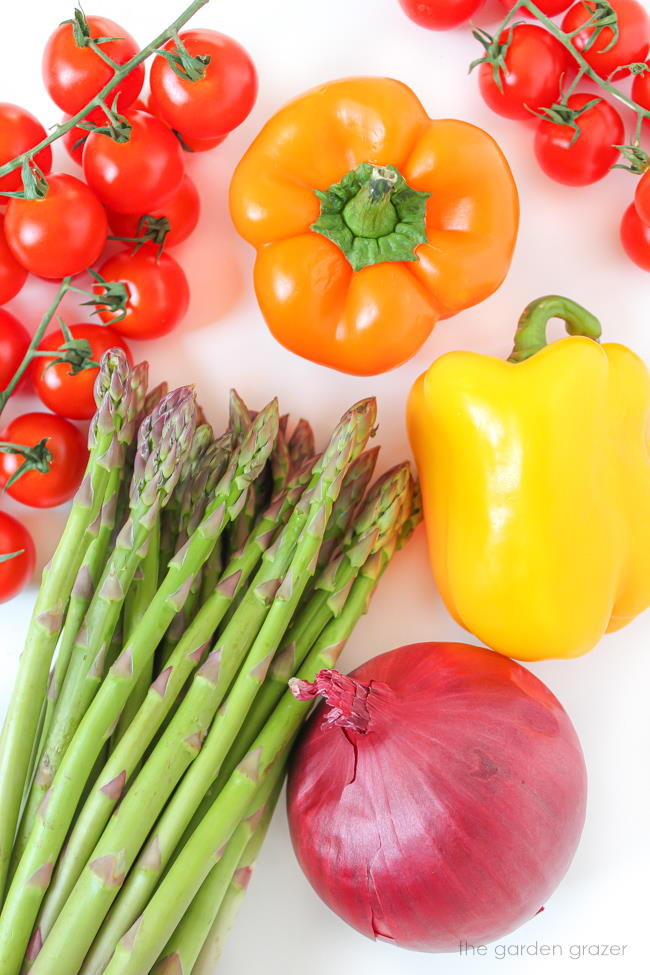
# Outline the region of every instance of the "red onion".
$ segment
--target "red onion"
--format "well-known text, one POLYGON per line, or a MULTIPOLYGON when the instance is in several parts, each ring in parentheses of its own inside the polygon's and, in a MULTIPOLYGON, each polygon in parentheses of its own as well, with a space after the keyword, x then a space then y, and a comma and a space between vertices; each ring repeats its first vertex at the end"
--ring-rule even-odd
POLYGON ((565 710, 544 684, 516 662, 488 650, 461 644, 424 643, 403 647, 373 658, 346 677, 332 670, 321 671, 313 684, 292 680, 292 692, 302 700, 322 694, 326 700, 311 717, 293 756, 288 787, 288 810, 292 839, 300 864, 312 886, 331 909, 365 935, 421 951, 457 951, 461 942, 478 945, 504 936, 539 911, 568 868, 577 847, 585 816, 586 772, 579 741, 565 710))

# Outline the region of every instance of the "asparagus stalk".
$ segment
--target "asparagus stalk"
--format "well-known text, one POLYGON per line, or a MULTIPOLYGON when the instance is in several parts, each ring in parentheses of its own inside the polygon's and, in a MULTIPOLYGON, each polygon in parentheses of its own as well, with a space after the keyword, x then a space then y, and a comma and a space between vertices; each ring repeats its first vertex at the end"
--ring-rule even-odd
POLYGON ((124 650, 108 673, 69 746, 37 816, 27 847, 16 872, 0 918, 0 971, 5 975, 17 975, 38 912, 63 843, 86 783, 103 743, 112 733, 119 716, 143 669, 176 613, 183 605, 192 580, 206 559, 226 525, 240 509, 249 486, 265 464, 277 431, 278 412, 275 400, 259 415, 220 483, 201 523, 188 542, 172 560, 166 577, 124 650))
POLYGON ((279 762, 258 794, 251 810, 234 832, 221 859, 207 878, 167 945, 160 960, 152 971, 152 975, 168 975, 172 972, 194 972, 199 955, 212 956, 214 965, 218 959, 218 946, 223 940, 223 932, 218 929, 213 933, 214 926, 229 891, 233 886, 240 891, 245 891, 251 878, 253 867, 269 828, 282 788, 285 772, 285 762, 279 762), (209 939, 211 945, 202 950, 209 939))
POLYGON ((288 442, 289 459, 293 470, 294 469, 301 466, 305 459, 313 455, 315 451, 315 444, 313 431, 309 423, 304 419, 300 419, 297 424, 288 442))
MULTIPOLYGON (((141 975, 152 967, 190 906, 208 875, 225 850, 225 846, 246 813, 258 790, 271 772, 274 764, 293 739, 310 709, 311 703, 298 700, 288 690, 263 729, 159 885, 144 911, 118 943, 104 975, 141 975)), ((366 562, 340 616, 327 626, 298 674, 302 681, 312 681, 320 670, 333 667, 358 618, 366 611, 369 598, 391 553, 386 548, 366 562)), ((34 968, 34 975, 44 975, 46 969, 34 968)))
MULTIPOLYGON (((121 899, 122 909, 113 921, 127 928, 158 877, 242 724, 276 650, 315 568, 327 522, 350 462, 364 445, 351 434, 358 425, 367 409, 347 417, 324 456, 313 488, 303 497, 277 544, 264 555, 265 563, 257 578, 274 586, 275 596, 269 610, 254 586, 251 601, 244 600, 213 653, 208 658, 151 757, 115 813, 45 943, 36 965, 56 965, 62 975, 76 973, 153 823, 188 765, 196 763, 166 812, 164 830, 157 831, 144 854, 150 870, 138 872, 137 881, 121 899), (244 657, 245 662, 203 745, 207 729, 244 657), (259 621, 251 626, 256 610, 263 622, 256 637, 259 621), (285 561, 288 565, 281 586, 276 585, 282 579, 285 561)), ((111 939, 107 961, 115 941, 111 939)), ((110 936, 104 927, 103 940, 110 936)))
MULTIPOLYGON (((147 607, 155 595, 157 588, 160 535, 160 518, 154 525, 147 552, 142 564, 136 572, 133 583, 127 594, 124 607, 124 635, 128 639, 143 617, 147 607)), ((123 736, 147 695, 153 676, 153 656, 147 662, 121 714, 112 739, 113 749, 123 736)))
POLYGON ((39 808, 52 782, 70 741, 101 683, 106 667, 106 654, 136 570, 146 555, 151 535, 162 508, 173 491, 193 436, 195 413, 194 393, 187 388, 182 388, 165 397, 140 426, 130 498, 130 515, 117 539, 76 639, 64 685, 55 710, 50 730, 23 817, 24 829, 21 833, 22 842, 15 853, 21 857, 39 808))
POLYGON ((53 654, 63 625, 68 600, 85 552, 84 539, 88 528, 96 519, 104 502, 111 471, 121 463, 122 455, 120 432, 128 423, 133 410, 134 394, 131 371, 124 352, 112 350, 103 357, 96 385, 97 413, 90 428, 89 443, 90 454, 87 469, 59 544, 49 565, 45 570, 30 624, 14 690, 4 724, 0 748, 0 905, 2 900, 18 818, 35 743, 53 654))
POLYGON ((231 560, 218 587, 208 603, 204 605, 175 649, 167 667, 152 685, 144 703, 98 780, 97 786, 84 807, 66 844, 66 850, 59 863, 46 899, 39 923, 40 937, 45 939, 91 854, 124 788, 191 674, 200 661, 211 635, 232 602, 237 591, 244 587, 262 556, 295 507, 308 481, 312 480, 312 464, 307 464, 295 477, 285 493, 274 501, 259 524, 242 555, 231 560))
POLYGON ((344 537, 353 522, 359 504, 373 475, 377 460, 379 448, 374 447, 360 455, 347 472, 341 493, 334 507, 326 532, 323 545, 319 554, 318 567, 319 571, 323 570, 330 560, 333 553, 344 537))

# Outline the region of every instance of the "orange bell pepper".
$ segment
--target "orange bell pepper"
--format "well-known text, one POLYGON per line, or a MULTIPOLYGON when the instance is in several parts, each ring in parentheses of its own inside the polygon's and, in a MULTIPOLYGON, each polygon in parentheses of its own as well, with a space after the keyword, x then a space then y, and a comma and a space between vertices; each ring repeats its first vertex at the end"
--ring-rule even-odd
POLYGON ((375 375, 402 364, 417 351, 438 321, 486 299, 501 284, 509 268, 518 228, 518 195, 506 159, 492 138, 474 126, 458 120, 431 120, 412 90, 396 80, 370 77, 339 80, 320 86, 289 103, 266 124, 237 167, 231 184, 230 205, 235 227, 256 248, 255 287, 260 306, 272 334, 286 347, 307 359, 356 375, 375 375))

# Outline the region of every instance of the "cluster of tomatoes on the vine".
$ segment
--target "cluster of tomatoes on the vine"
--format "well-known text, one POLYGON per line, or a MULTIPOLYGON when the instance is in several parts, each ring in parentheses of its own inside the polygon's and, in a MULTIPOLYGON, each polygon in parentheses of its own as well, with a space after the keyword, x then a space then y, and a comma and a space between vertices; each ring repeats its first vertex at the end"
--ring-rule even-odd
MULTIPOLYGON (((599 92, 572 85, 577 76, 577 65, 566 45, 540 23, 521 23, 522 16, 533 16, 526 8, 520 8, 511 26, 495 39, 479 28, 474 33, 486 48, 485 59, 479 59, 479 88, 486 103, 499 115, 535 124, 534 150, 541 169, 552 179, 570 186, 588 185, 604 178, 612 167, 626 161, 619 148, 626 144, 626 127, 620 111, 599 92), (561 92, 571 92, 564 100, 561 92)), ((620 87, 631 84, 630 95, 635 103, 650 112, 650 15, 639 0, 609 0, 617 20, 617 34, 608 26, 601 26, 595 38, 596 25, 588 24, 597 6, 592 0, 535 0, 536 7, 550 19, 562 14, 561 29, 567 44, 572 44, 599 77, 620 87)), ((641 267, 650 271, 650 169, 639 180, 634 201, 627 210, 621 223, 621 239, 628 256, 641 267)), ((467 21, 482 5, 485 0, 399 0, 403 8, 416 23, 434 29, 446 29, 467 21)), ((647 165, 642 148, 639 153, 632 153, 638 172, 647 165)), ((507 11, 515 5, 511 0, 500 0, 507 11)))
MULTIPOLYGON (((33 199, 0 195, 6 210, 0 217, 0 306, 17 295, 30 273, 54 281, 95 266, 104 283, 123 282, 129 298, 119 315, 108 305, 96 305, 102 324, 76 324, 48 335, 40 345, 20 386, 32 383, 41 400, 53 413, 29 412, 12 421, 0 435, 0 482, 11 497, 34 507, 50 507, 70 500, 82 479, 87 453, 84 434, 71 421, 90 420, 95 410, 93 386, 102 352, 117 345, 130 354, 124 338, 149 339, 169 333, 183 317, 189 301, 188 281, 180 265, 168 251, 190 235, 198 223, 200 205, 198 189, 185 171, 185 154, 214 148, 249 115, 257 94, 257 74, 249 55, 237 42, 215 31, 198 29, 180 33, 181 49, 173 39, 164 46, 170 57, 155 54, 150 73, 150 93, 147 105, 139 98, 145 77, 143 64, 136 65, 111 92, 108 113, 97 107, 86 117, 98 128, 72 127, 62 139, 71 157, 82 167, 83 177, 51 172, 52 154, 49 145, 36 155, 27 173, 19 168, 0 178, 0 193, 22 192, 25 175, 45 192, 33 199), (195 58, 202 65, 199 78, 190 80, 172 66, 195 58), (25 462, 25 454, 5 450, 10 443, 24 446, 34 453, 30 469, 13 479, 25 462), (81 369, 64 350, 83 340, 87 354, 81 369), (103 254, 110 234, 126 241, 116 253, 103 254), (39 450, 48 460, 38 467, 39 450)), ((110 19, 76 14, 81 19, 61 24, 48 40, 43 57, 43 78, 51 98, 65 114, 64 121, 83 110, 114 75, 114 68, 130 61, 140 50, 133 37, 110 19), (105 59, 91 46, 80 46, 75 31, 82 29, 100 46, 105 59)), ((26 527, 6 513, 0 511, 0 601, 15 595, 32 576, 35 548, 26 527)), ((24 108, 0 103, 0 166, 29 150, 46 137, 45 128, 24 108)), ((0 307, 0 393, 7 388, 28 351, 30 335, 14 315, 0 307)), ((90 285, 98 296, 107 294, 103 283, 90 285)))

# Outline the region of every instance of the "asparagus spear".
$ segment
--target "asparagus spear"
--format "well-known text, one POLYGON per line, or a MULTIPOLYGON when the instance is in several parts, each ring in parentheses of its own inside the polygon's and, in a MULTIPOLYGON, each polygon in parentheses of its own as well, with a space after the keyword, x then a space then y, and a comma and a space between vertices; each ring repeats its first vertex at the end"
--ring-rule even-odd
POLYGON ((147 662, 175 614, 182 607, 192 580, 209 554, 228 521, 240 510, 249 485, 266 463, 277 430, 278 412, 275 400, 258 417, 219 485, 203 520, 186 545, 172 560, 166 577, 124 650, 107 675, 71 742, 39 812, 26 849, 16 872, 0 918, 0 971, 5 975, 17 975, 39 909, 52 874, 53 869, 86 783, 103 743, 112 733, 121 711, 147 662))
POLYGON ((130 515, 116 541, 75 642, 65 682, 54 712, 52 723, 23 817, 22 843, 16 850, 17 857, 21 857, 39 808, 53 780, 64 754, 104 675, 106 654, 136 569, 145 557, 149 541, 160 511, 173 491, 193 436, 195 413, 194 393, 187 388, 181 388, 165 397, 140 426, 130 498, 130 515))
POLYGON ((194 760, 199 766, 169 810, 171 847, 166 850, 159 841, 163 834, 157 832, 148 848, 149 860, 153 849, 155 868, 138 874, 138 884, 125 891, 118 925, 124 916, 124 931, 162 870, 202 796, 231 745, 266 674, 267 669, 316 566, 318 553, 328 520, 348 466, 365 443, 353 435, 362 415, 368 436, 367 414, 375 410, 366 403, 363 410, 354 411, 337 432, 322 460, 314 486, 301 501, 277 543, 264 556, 265 563, 255 581, 274 584, 275 597, 268 611, 254 584, 251 600, 244 599, 219 643, 197 675, 190 690, 150 758, 113 816, 47 939, 38 959, 44 965, 56 963, 61 975, 77 971, 144 840, 184 770, 194 760), (203 745, 208 726, 245 656, 245 662, 203 745), (264 621, 255 638, 260 622, 250 623, 256 612, 264 621))
MULTIPOLYGON (((258 790, 272 770, 274 764, 293 739, 310 709, 311 701, 299 701, 287 690, 264 728, 159 885, 144 911, 118 943, 104 975, 141 975, 153 966, 212 869, 225 850, 225 845, 245 815, 258 790)), ((391 553, 384 549, 366 562, 340 616, 327 626, 299 672, 299 679, 311 682, 320 670, 333 667, 343 646, 361 615, 366 611, 368 600, 391 553)), ((46 968, 38 969, 41 953, 34 969, 34 975, 45 975, 46 968)))
POLYGON ((214 925, 229 891, 233 886, 240 891, 245 891, 250 880, 254 864, 266 836, 284 782, 285 762, 278 762, 276 768, 258 794, 251 810, 234 832, 221 859, 207 878, 167 945, 160 960, 152 971, 152 975, 169 975, 173 972, 193 972, 198 958, 212 956, 213 966, 218 959, 218 946, 224 940, 221 928, 213 932, 214 925), (202 950, 209 939, 211 945, 202 950))
POLYGON ((97 413, 90 428, 89 441, 90 454, 86 473, 72 506, 72 510, 56 551, 44 573, 20 662, 17 680, 4 724, 0 749, 0 902, 1 905, 17 822, 38 729, 51 661, 63 624, 68 600, 85 552, 84 538, 88 528, 96 519, 104 501, 111 470, 122 463, 120 432, 128 423, 133 410, 134 394, 131 371, 124 353, 113 349, 103 357, 96 384, 97 413))
POLYGON ((315 444, 313 431, 309 423, 304 419, 300 419, 297 424, 291 437, 288 442, 289 457, 292 468, 300 467, 306 458, 312 456, 315 450, 315 444))
POLYGON ((219 621, 225 614, 239 588, 244 588, 261 557, 298 502, 307 482, 312 480, 312 464, 307 464, 295 476, 285 493, 273 502, 260 522, 242 555, 231 560, 218 587, 208 603, 204 605, 175 649, 167 667, 150 688, 145 702, 118 747, 109 759, 66 844, 66 850, 59 863, 39 921, 40 937, 45 939, 91 854, 124 788, 190 675, 200 661, 208 641, 219 621))
POLYGON ((353 522, 359 504, 373 475, 379 451, 379 447, 374 447, 360 455, 347 472, 341 493, 334 507, 326 532, 323 545, 319 554, 318 571, 322 570, 330 561, 332 555, 353 522))

